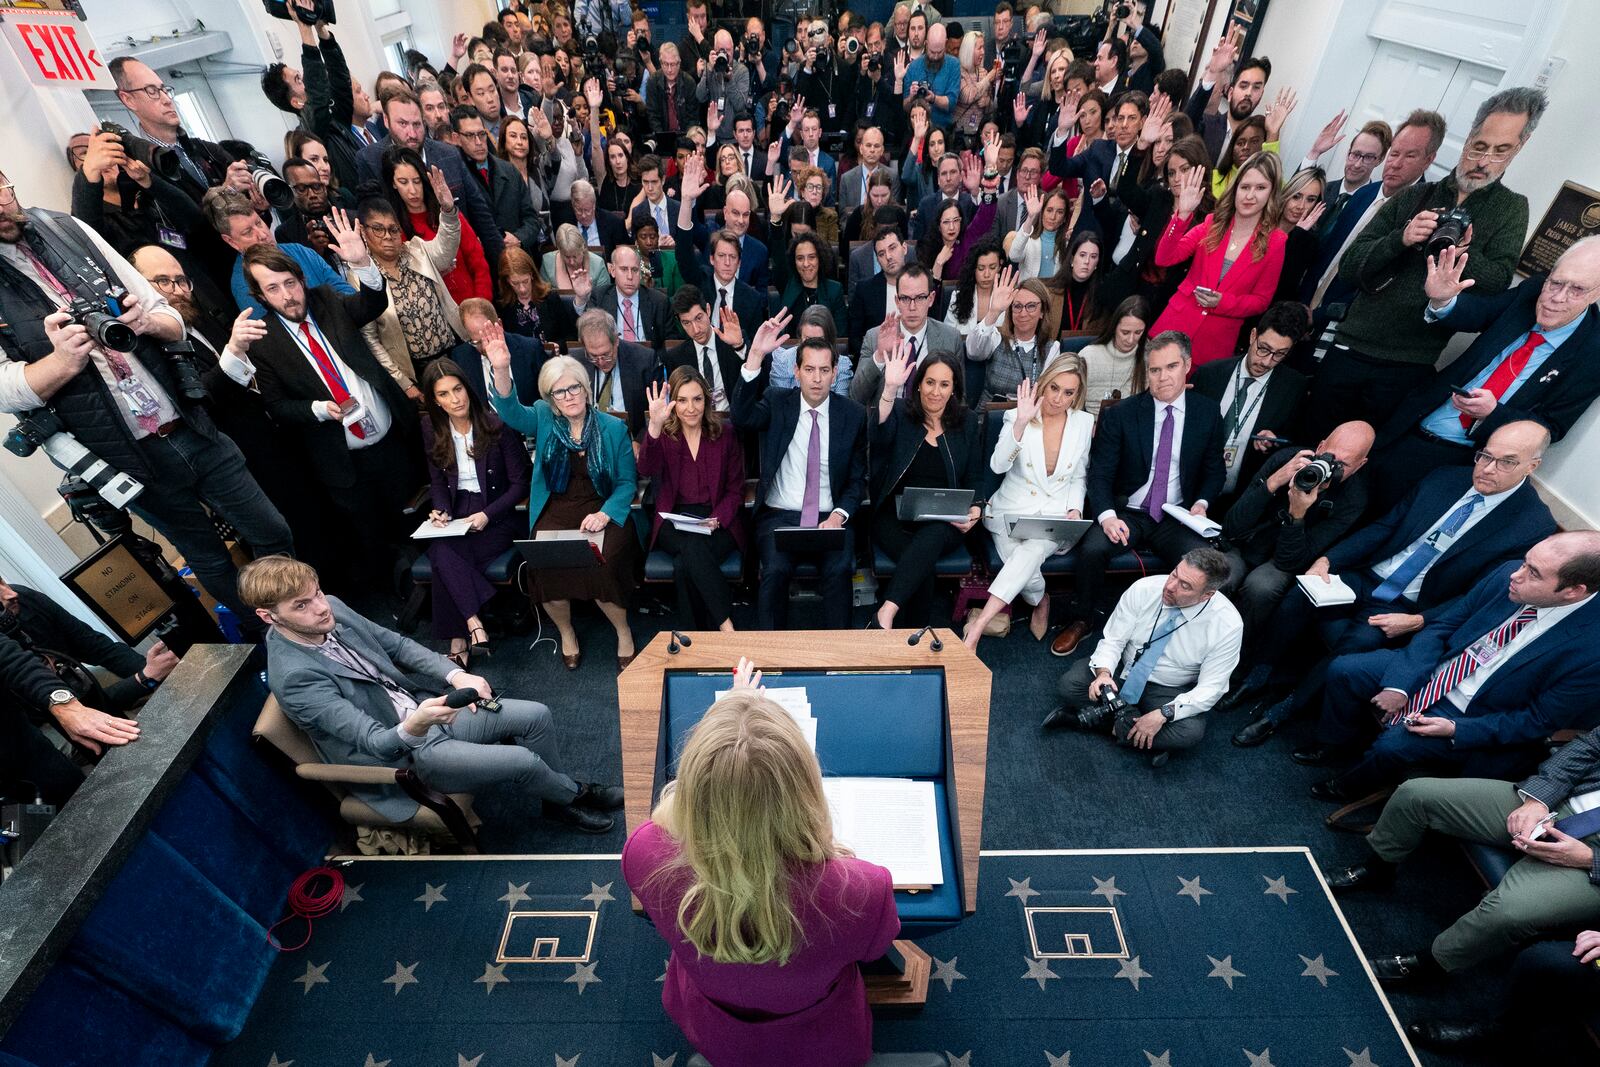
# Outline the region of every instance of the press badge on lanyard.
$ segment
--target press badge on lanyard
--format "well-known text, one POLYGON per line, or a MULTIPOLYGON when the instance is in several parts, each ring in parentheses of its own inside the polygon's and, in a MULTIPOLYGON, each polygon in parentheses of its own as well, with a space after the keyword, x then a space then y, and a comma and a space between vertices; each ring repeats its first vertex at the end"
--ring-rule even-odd
POLYGON ((134 417, 152 417, 159 413, 159 401, 138 375, 134 374, 117 381, 117 387, 122 394, 125 403, 134 417))
POLYGON ((161 225, 158 229, 158 240, 162 245, 179 250, 184 250, 188 247, 186 239, 181 233, 161 225))
POLYGON ((1504 647, 1491 640, 1490 636, 1486 635, 1470 645, 1466 651, 1478 669, 1488 666, 1504 651, 1504 647))

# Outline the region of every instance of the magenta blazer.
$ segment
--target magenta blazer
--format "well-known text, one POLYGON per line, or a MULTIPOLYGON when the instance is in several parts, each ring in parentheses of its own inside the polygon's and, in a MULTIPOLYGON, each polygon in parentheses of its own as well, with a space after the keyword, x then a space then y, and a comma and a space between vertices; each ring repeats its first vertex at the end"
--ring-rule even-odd
POLYGON ((731 424, 725 422, 720 436, 714 439, 702 432, 698 458, 693 458, 683 439, 663 432, 660 438, 652 438, 647 430, 641 433, 637 466, 639 475, 651 478, 654 497, 654 509, 649 547, 653 547, 662 522, 661 513, 676 511, 680 502, 688 496, 709 497, 712 515, 729 531, 741 552, 747 550, 746 535, 742 521, 743 489, 746 476, 743 456, 737 433, 731 424))
POLYGON ((1189 272, 1150 330, 1151 336, 1173 328, 1190 336, 1193 355, 1192 371, 1209 362, 1234 356, 1244 321, 1263 313, 1272 301, 1284 263, 1286 236, 1281 230, 1273 230, 1264 258, 1254 259, 1248 245, 1224 277, 1221 273, 1224 247, 1207 249, 1203 240, 1214 216, 1209 215, 1200 223, 1189 227, 1189 217, 1173 217, 1155 248, 1156 266, 1171 267, 1193 257, 1189 272), (1196 286, 1219 290, 1221 298, 1217 308, 1202 309, 1193 296, 1196 286))
POLYGON ((771 1067, 776 1064, 805 1064, 811 1067, 857 1067, 871 1058, 872 1020, 858 963, 880 959, 901 930, 890 875, 886 869, 855 858, 836 859, 798 872, 793 880, 793 905, 804 939, 786 964, 725 964, 704 959, 679 931, 676 912, 686 885, 682 874, 653 877, 674 859, 678 848, 666 832, 647 820, 628 840, 621 859, 624 878, 671 949, 662 994, 664 1008, 695 1048, 717 1067, 771 1067))

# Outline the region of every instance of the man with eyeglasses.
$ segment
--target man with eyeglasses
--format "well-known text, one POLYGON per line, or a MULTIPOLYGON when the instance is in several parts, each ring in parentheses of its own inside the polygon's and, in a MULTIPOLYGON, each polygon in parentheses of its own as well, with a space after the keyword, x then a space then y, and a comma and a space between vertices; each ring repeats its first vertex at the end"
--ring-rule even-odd
MULTIPOLYGON (((1324 197, 1324 214, 1317 227, 1318 234, 1328 234, 1336 224, 1341 213, 1355 195, 1373 182, 1379 164, 1383 162, 1394 139, 1394 132, 1388 123, 1381 120, 1374 120, 1364 125, 1352 139, 1345 157, 1343 174, 1339 182, 1331 187, 1324 197)), ((1309 152, 1299 169, 1317 166, 1317 157, 1309 152)))
POLYGON ((1384 204, 1339 261, 1338 278, 1357 288, 1318 372, 1312 398, 1314 408, 1330 417, 1359 418, 1381 427, 1409 391, 1428 382, 1452 330, 1423 316, 1428 249, 1443 214, 1460 209, 1472 219, 1454 243, 1462 252, 1470 248, 1465 274, 1481 293, 1498 293, 1510 285, 1528 225, 1528 199, 1501 184, 1502 174, 1535 129, 1548 104, 1543 90, 1516 86, 1491 95, 1480 106, 1455 169, 1440 181, 1410 187, 1384 204))
MULTIPOLYGON (((298 30, 302 45, 300 71, 280 61, 269 65, 262 74, 261 84, 264 95, 277 109, 295 117, 302 128, 320 137, 328 149, 329 164, 341 185, 352 190, 357 186, 356 154, 367 141, 356 135, 353 127, 367 116, 355 117, 356 89, 342 50, 327 24, 319 21, 312 26, 295 17, 292 21, 298 30)), ((312 0, 289 0, 304 11, 313 10, 312 0)))
POLYGON ((328 184, 320 178, 316 165, 294 156, 283 164, 282 173, 294 196, 295 209, 274 231, 274 237, 280 246, 291 244, 304 245, 318 254, 336 271, 341 267, 334 256, 326 222, 330 207, 328 184))
MULTIPOLYGON (((1492 434, 1473 467, 1439 468, 1419 480, 1407 497, 1376 521, 1360 527, 1329 549, 1305 571, 1313 579, 1339 576, 1355 595, 1354 603, 1316 608, 1308 596, 1284 597, 1265 630, 1252 669, 1229 702, 1235 707, 1260 707, 1289 685, 1294 691, 1265 710, 1256 744, 1303 710, 1312 707, 1322 690, 1331 657, 1397 647, 1437 617, 1443 605, 1468 591, 1487 571, 1520 557, 1533 544, 1557 530, 1555 521, 1529 478, 1539 466, 1549 442, 1548 430, 1533 421, 1506 423, 1492 434), (1293 653, 1301 635, 1313 626, 1329 654, 1307 669, 1293 653)), ((1295 761, 1307 765, 1324 765, 1338 756, 1325 745, 1310 745, 1294 753, 1295 761)))
POLYGON ((1560 441, 1600 393, 1600 311, 1594 304, 1600 293, 1600 235, 1576 241, 1557 261, 1548 275, 1531 277, 1514 289, 1492 296, 1478 295, 1463 274, 1467 255, 1448 248, 1429 264, 1425 317, 1451 330, 1479 334, 1465 352, 1404 399, 1380 435, 1380 451, 1374 458, 1374 485, 1380 503, 1396 500, 1420 474, 1444 465, 1465 465, 1496 427, 1517 419, 1536 419, 1549 429, 1553 441, 1560 441))
POLYGON ((528 185, 512 164, 491 152, 489 133, 479 111, 459 106, 450 112, 450 127, 456 146, 465 158, 468 167, 487 197, 506 246, 537 249, 542 239, 541 221, 533 206, 528 185))
POLYGON ((109 69, 116 84, 118 100, 135 116, 138 133, 158 147, 173 152, 179 166, 173 179, 197 204, 209 187, 226 184, 242 190, 250 185, 248 168, 242 163, 237 163, 217 144, 192 137, 183 131, 173 92, 155 71, 138 59, 125 56, 112 60, 109 69))
POLYGON ((908 342, 916 366, 932 355, 945 355, 961 366, 965 348, 963 339, 956 328, 930 317, 933 305, 939 295, 939 285, 921 264, 912 264, 899 273, 894 285, 894 307, 887 312, 882 323, 865 334, 856 363, 856 375, 851 384, 851 398, 864 405, 875 402, 882 390, 885 365, 901 342, 908 342))

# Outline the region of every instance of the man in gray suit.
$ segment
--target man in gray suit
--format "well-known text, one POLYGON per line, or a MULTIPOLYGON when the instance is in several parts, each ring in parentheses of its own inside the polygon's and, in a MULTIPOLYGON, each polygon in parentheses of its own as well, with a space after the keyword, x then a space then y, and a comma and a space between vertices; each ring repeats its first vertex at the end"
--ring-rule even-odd
POLYGON ((930 308, 938 296, 938 290, 929 271, 914 263, 900 272, 895 289, 895 308, 889 311, 882 325, 871 329, 865 335, 850 390, 851 399, 867 407, 876 404, 883 384, 883 369, 889 354, 901 340, 909 340, 918 365, 930 354, 946 354, 960 363, 964 353, 963 338, 953 326, 929 318, 930 308))
MULTIPOLYGON (((623 801, 621 788, 577 782, 560 770, 550 711, 544 704, 507 698, 499 702, 500 711, 448 707, 444 694, 456 688, 472 689, 485 701, 492 696, 488 682, 407 638, 372 623, 321 590, 318 575, 308 564, 277 554, 257 559, 240 571, 239 596, 268 626, 268 686, 290 719, 305 730, 326 762, 412 768, 430 788, 446 793, 470 793, 505 780, 530 786, 543 802, 544 815, 586 833, 608 832, 623 801)), ((401 822, 415 814, 418 804, 392 787, 355 787, 350 792, 384 816, 401 822)))
POLYGON ((1026 195, 1039 188, 1046 161, 1044 152, 1035 146, 1024 150, 1016 171, 1016 179, 1013 188, 999 198, 991 236, 1004 241, 1008 234, 1019 229, 1027 214, 1026 205, 1026 195))
POLYGON ((894 168, 883 165, 884 137, 882 130, 875 126, 869 126, 862 130, 859 141, 858 156, 860 163, 839 176, 837 198, 840 220, 845 220, 865 202, 867 182, 875 172, 882 171, 890 177, 892 185, 892 195, 897 198, 900 194, 900 183, 894 168))

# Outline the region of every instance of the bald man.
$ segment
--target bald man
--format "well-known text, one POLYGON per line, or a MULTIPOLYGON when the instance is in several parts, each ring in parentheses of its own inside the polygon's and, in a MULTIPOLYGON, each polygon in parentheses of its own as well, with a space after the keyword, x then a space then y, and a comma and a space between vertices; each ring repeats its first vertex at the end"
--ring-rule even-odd
POLYGON ((906 75, 904 105, 908 113, 915 100, 925 98, 930 102, 930 120, 939 128, 948 130, 953 120, 953 110, 959 96, 960 84, 959 60, 947 54, 947 33, 943 24, 935 23, 927 31, 925 54, 911 62, 906 75))

